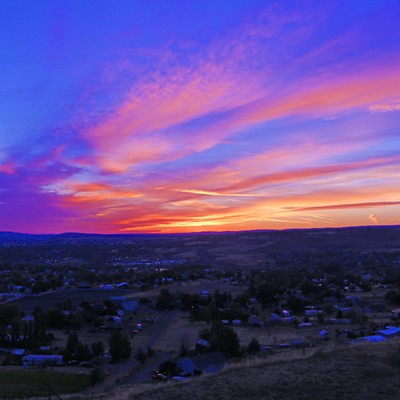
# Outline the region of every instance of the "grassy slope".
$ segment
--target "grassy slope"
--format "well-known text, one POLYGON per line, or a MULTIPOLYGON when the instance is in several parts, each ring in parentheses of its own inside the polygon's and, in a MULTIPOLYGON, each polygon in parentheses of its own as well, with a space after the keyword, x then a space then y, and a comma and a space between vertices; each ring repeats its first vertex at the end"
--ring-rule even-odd
POLYGON ((248 367, 229 369, 217 375, 199 378, 186 383, 150 385, 130 389, 130 394, 126 391, 113 398, 136 400, 161 400, 172 399, 177 400, 232 399, 238 400, 251 399, 307 400, 314 399, 322 400, 339 399, 365 400, 374 399, 400 399, 400 345, 393 343, 389 343, 358 345, 327 353, 317 352, 313 357, 309 358, 271 363, 267 361, 258 365, 248 367), (393 353, 397 353, 397 363, 393 359, 393 353))

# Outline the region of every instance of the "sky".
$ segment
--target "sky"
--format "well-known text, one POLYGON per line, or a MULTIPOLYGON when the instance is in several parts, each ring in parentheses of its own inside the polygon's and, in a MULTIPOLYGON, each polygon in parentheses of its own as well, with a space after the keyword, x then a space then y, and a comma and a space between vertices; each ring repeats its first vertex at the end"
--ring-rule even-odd
POLYGON ((33 233, 85 232, 98 233, 159 233, 331 227, 400 224, 400 1, 396 0, 259 0, 89 0, 85 1, 43 0, 1 0, 0 13, 0 230, 33 233))

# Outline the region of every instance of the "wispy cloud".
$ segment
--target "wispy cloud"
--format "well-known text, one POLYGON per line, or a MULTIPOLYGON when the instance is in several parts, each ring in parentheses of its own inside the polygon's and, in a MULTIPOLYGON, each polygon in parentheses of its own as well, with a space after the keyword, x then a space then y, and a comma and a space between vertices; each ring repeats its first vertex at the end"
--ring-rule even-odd
POLYGON ((385 112, 400 111, 400 102, 398 101, 396 102, 384 104, 375 104, 369 107, 369 110, 375 112, 385 112))
MULTIPOLYGON (((59 88, 60 93, 33 90, 35 97, 10 91, 18 99, 48 97, 63 113, 42 107, 38 125, 27 125, 24 133, 8 129, 14 124, 4 124, 7 139, 0 146, 0 215, 7 228, 13 227, 12 213, 22 207, 42 215, 48 207, 44 225, 48 229, 52 217, 61 229, 106 232, 154 232, 332 226, 366 223, 365 208, 373 208, 381 224, 393 221, 399 206, 400 151, 397 133, 399 129, 400 58, 396 12, 398 6, 359 4, 349 7, 345 1, 340 6, 327 3, 316 7, 310 3, 239 4, 221 3, 222 15, 215 20, 219 10, 204 8, 216 26, 200 24, 193 30, 186 18, 168 25, 149 9, 141 10, 152 16, 140 31, 141 19, 110 26, 97 26, 96 18, 81 23, 94 31, 85 40, 85 46, 62 37, 62 57, 52 59, 45 75, 55 81, 33 82, 35 67, 27 77, 30 87, 59 88), (60 59, 67 59, 70 50, 76 58, 64 70, 60 59)), ((24 118, 25 105, 16 103, 14 119, 24 118)), ((25 211, 14 226, 22 227, 29 214, 25 211)), ((29 230, 41 220, 32 215, 29 230)), ((8 113, 0 112, 0 123, 6 121, 8 113)), ((56 29, 57 39, 63 30, 56 29)), ((26 121, 36 120, 30 114, 26 121)))

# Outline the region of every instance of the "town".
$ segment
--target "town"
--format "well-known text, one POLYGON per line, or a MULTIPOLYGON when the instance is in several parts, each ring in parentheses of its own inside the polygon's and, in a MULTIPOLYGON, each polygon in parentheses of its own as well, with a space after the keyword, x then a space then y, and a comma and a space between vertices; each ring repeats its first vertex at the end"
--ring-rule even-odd
MULTIPOLYGON (((186 259, 170 252, 170 257, 130 259, 128 265, 123 265, 119 256, 129 246, 125 241, 122 246, 113 243, 110 250, 113 259, 101 265, 86 263, 73 263, 68 256, 65 263, 42 261, 46 252, 41 241, 42 266, 39 262, 26 263, 25 254, 27 245, 3 240, 8 256, 0 266, 1 284, 0 303, 0 359, 2 372, 21 380, 21 374, 46 371, 54 382, 53 375, 65 375, 70 379, 54 385, 55 393, 110 391, 117 387, 134 385, 147 382, 182 382, 220 371, 245 360, 268 359, 279 356, 305 357, 319 349, 332 349, 387 341, 395 343, 400 335, 400 273, 399 252, 373 248, 365 252, 320 250, 312 255, 309 248, 303 252, 273 251, 266 266, 219 265, 194 263, 186 251, 186 259)), ((19 392, 4 384, 2 396, 46 395, 48 386, 34 388, 26 379, 27 386, 19 385, 19 392)), ((64 247, 71 253, 76 243, 83 242, 79 240, 64 247)), ((254 233, 254 238, 261 242, 261 233, 254 233)), ((300 240, 309 233, 296 234, 300 240)), ((31 245, 30 252, 37 252, 35 245, 31 245)), ((152 247, 156 253, 156 239, 152 247)))

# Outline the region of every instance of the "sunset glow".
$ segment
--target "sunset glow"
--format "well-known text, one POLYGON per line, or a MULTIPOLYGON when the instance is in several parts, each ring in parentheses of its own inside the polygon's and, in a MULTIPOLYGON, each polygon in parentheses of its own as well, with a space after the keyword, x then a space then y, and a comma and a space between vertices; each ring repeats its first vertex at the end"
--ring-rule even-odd
POLYGON ((0 230, 32 233, 91 232, 96 233, 186 232, 327 227, 400 224, 400 2, 392 0, 358 1, 177 1, 153 0, 43 1, 5 0, 0 3, 0 82, 0 230))

